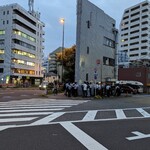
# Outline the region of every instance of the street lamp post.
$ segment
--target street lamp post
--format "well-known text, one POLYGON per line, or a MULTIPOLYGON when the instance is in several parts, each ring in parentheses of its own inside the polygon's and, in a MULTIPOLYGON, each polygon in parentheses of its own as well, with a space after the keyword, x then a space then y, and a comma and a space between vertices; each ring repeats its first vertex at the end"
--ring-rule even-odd
POLYGON ((62 50, 61 48, 62 56, 62 65, 61 78, 61 82, 63 82, 63 57, 64 43, 64 28, 65 20, 66 19, 62 18, 61 17, 60 22, 63 26, 62 35, 62 50))

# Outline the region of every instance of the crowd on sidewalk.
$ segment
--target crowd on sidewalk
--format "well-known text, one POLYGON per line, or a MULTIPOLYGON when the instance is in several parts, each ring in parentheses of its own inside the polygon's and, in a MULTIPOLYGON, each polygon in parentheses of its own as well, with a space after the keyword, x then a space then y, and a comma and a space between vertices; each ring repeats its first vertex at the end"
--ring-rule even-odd
POLYGON ((107 96, 107 97, 114 96, 120 96, 121 94, 121 90, 119 84, 113 85, 110 83, 102 83, 96 82, 98 83, 87 82, 85 81, 84 83, 80 85, 76 82, 73 83, 69 82, 65 83, 64 86, 65 93, 64 94, 69 97, 73 96, 74 97, 80 96, 85 97, 92 97, 97 96, 97 95, 102 97, 107 96))

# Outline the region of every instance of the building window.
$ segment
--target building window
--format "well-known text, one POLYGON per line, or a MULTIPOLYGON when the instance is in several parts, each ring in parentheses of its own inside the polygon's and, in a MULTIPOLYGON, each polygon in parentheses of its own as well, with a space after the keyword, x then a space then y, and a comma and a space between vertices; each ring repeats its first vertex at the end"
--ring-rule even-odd
POLYGON ((88 81, 88 72, 86 75, 86 81, 88 81))
POLYGON ((0 49, 0 54, 4 54, 4 49, 0 49))
POLYGON ((9 24, 9 20, 7 20, 7 24, 9 24))
POLYGON ((115 42, 112 40, 106 37, 104 37, 104 45, 112 48, 115 48, 115 42))
POLYGON ((87 54, 89 54, 89 47, 87 47, 87 54))
POLYGON ((9 11, 7 11, 7 16, 9 13, 9 11))
POLYGON ((0 60, 0 64, 4 63, 4 60, 0 60))
POLYGON ((0 68, 0 73, 3 73, 3 68, 0 68))
POLYGON ((4 35, 5 33, 5 31, 4 30, 0 30, 0 35, 4 35))
POLYGON ((90 21, 88 19, 87 24, 87 28, 90 28, 90 21))
POLYGON ((3 15, 5 15, 5 11, 3 11, 3 15))

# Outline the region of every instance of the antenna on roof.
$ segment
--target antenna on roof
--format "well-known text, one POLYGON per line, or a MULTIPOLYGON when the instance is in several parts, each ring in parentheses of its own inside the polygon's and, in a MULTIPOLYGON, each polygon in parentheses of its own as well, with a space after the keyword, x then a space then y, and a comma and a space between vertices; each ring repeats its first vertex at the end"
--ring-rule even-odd
POLYGON ((29 13, 33 14, 31 13, 34 13, 34 0, 28 0, 29 12, 29 13))

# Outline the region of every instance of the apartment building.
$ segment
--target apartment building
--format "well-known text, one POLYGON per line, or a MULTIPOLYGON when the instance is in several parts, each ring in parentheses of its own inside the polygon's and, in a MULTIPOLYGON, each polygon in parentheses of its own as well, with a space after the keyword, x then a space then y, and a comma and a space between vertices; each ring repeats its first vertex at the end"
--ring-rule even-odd
POLYGON ((103 82, 116 79, 117 75, 116 66, 116 61, 117 35, 117 31, 115 27, 116 21, 105 13, 105 12, 87 0, 78 0, 77 3, 77 31, 76 48, 77 46, 76 54, 75 75, 75 80, 79 83, 83 83, 84 81, 103 82))
POLYGON ((0 77, 1 81, 0 82, 4 84, 9 83, 21 83, 28 82, 31 84, 37 84, 41 81, 43 77, 42 70, 42 61, 44 46, 43 47, 44 37, 43 39, 44 32, 43 30, 44 24, 40 19, 40 13, 33 10, 33 6, 31 4, 29 11, 26 10, 19 5, 17 4, 12 4, 4 6, 0 6, 0 59, 0 77))
POLYGON ((130 63, 137 61, 142 61, 142 64, 145 65, 149 66, 150 64, 150 2, 147 0, 144 1, 136 5, 129 8, 125 9, 120 25, 120 30, 119 47, 119 51, 122 52, 126 53, 128 56, 130 63))

